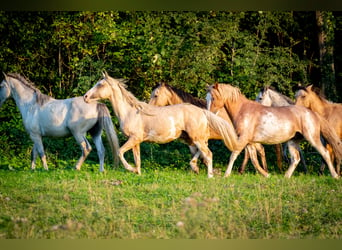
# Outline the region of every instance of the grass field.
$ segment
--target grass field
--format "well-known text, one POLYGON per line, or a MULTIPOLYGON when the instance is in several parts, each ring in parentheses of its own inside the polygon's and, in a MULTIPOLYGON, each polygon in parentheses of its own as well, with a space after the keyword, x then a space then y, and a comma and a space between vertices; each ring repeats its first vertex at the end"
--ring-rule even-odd
POLYGON ((28 239, 81 239, 85 238, 108 239, 185 239, 189 238, 200 239, 341 239, 342 231, 342 189, 341 180, 334 180, 329 175, 319 176, 311 174, 305 175, 298 174, 290 179, 285 179, 282 175, 275 173, 268 179, 254 173, 248 173, 242 176, 235 173, 229 178, 224 178, 219 174, 213 179, 207 179, 204 168, 198 176, 187 170, 181 169, 147 167, 145 162, 142 176, 135 175, 120 168, 108 170, 104 173, 98 173, 97 164, 83 166, 80 172, 68 168, 45 171, 16 170, 0 169, 0 238, 5 239, 13 238, 28 239))

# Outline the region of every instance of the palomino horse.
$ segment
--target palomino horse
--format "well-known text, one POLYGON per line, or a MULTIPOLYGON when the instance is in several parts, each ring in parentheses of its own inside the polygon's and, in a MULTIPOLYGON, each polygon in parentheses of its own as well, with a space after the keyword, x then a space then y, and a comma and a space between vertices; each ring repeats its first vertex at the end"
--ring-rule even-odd
POLYGON ((86 132, 90 133, 96 146, 100 164, 100 171, 104 171, 104 161, 105 149, 101 137, 102 130, 105 129, 108 141, 110 145, 116 161, 118 161, 117 152, 119 146, 117 137, 110 115, 108 108, 103 104, 94 102, 90 104, 85 103, 82 97, 73 98, 61 100, 57 100, 49 96, 42 94, 34 85, 18 74, 5 74, 5 78, 0 85, 0 108, 5 101, 10 96, 14 99, 21 113, 25 129, 29 134, 34 144, 32 152, 31 169, 35 169, 35 162, 38 153, 41 158, 44 168, 48 169, 46 158, 42 141, 42 136, 59 137, 63 137, 73 135, 83 151, 76 165, 76 169, 79 170, 82 164, 91 150, 91 146, 86 137, 86 132))
MULTIPOLYGON (((288 146, 291 157, 291 164, 284 177, 290 178, 294 171, 300 160, 298 147, 298 143, 295 138, 296 134, 299 133, 320 153, 326 162, 333 178, 339 177, 334 168, 328 151, 322 144, 320 138, 321 133, 331 146, 337 158, 342 160, 342 145, 334 130, 331 129, 327 121, 314 112, 304 107, 297 106, 273 107, 268 107, 254 101, 249 100, 241 93, 239 89, 228 84, 214 84, 209 89, 207 95, 208 105, 208 109, 214 112, 223 107, 226 109, 237 130, 239 137, 236 147, 241 149, 249 143, 277 144, 289 141, 288 146)), ((236 158, 240 152, 232 152, 225 176, 229 176, 236 158)))
MULTIPOLYGON (((199 107, 206 110, 207 104, 206 100, 195 97, 188 93, 182 90, 165 83, 161 83, 155 86, 151 94, 149 104, 158 106, 162 106, 173 105, 183 103, 189 103, 199 107)), ((267 166, 264 148, 261 144, 257 143, 248 146, 254 146, 259 154, 261 158, 262 164, 263 169, 267 170, 267 166)), ((245 149, 245 156, 242 164, 239 171, 241 173, 243 173, 249 158, 249 154, 247 149, 245 149)), ((232 123, 227 113, 222 109, 217 112, 216 114, 226 120, 227 122, 232 123)), ((219 135, 212 130, 210 130, 210 134, 209 139, 222 139, 219 135)), ((196 148, 190 146, 190 150, 193 156, 196 154, 196 148)), ((191 168, 197 169, 197 158, 196 161, 193 161, 190 163, 195 165, 191 168)))
POLYGON ((208 178, 213 177, 212 160, 212 152, 208 149, 209 128, 214 129, 216 133, 220 134, 228 148, 233 148, 237 137, 233 126, 221 118, 206 110, 202 109, 190 104, 183 104, 161 107, 148 104, 140 101, 129 92, 124 84, 121 80, 110 77, 107 73, 103 73, 103 79, 97 82, 84 96, 84 100, 87 102, 103 99, 107 99, 111 102, 114 111, 119 120, 121 129, 128 138, 127 142, 119 149, 119 156, 125 168, 140 175, 141 174, 140 143, 146 141, 160 143, 166 143, 186 135, 187 142, 197 147, 198 151, 197 154, 201 154, 208 169, 208 178), (130 165, 124 158, 124 153, 132 148, 135 164, 135 168, 130 165))
MULTIPOLYGON (((340 139, 342 139, 342 103, 334 103, 327 100, 320 94, 320 90, 311 85, 304 88, 299 89, 296 93, 295 98, 296 96, 296 105, 304 106, 316 112, 326 119, 330 125, 336 132, 340 139)), ((338 174, 340 172, 340 163, 336 161, 338 174)), ((330 152, 331 150, 329 143, 327 146, 330 152)))
MULTIPOLYGON (((265 106, 279 107, 286 106, 294 105, 294 101, 290 98, 278 92, 271 87, 269 86, 265 86, 267 87, 262 88, 258 94, 256 100, 258 102, 265 106)), ((281 144, 276 144, 277 162, 278 167, 281 169, 282 163, 282 155, 286 156, 285 148, 283 152, 282 152, 281 148, 281 144)), ((307 174, 307 170, 305 158, 301 149, 299 147, 298 149, 300 153, 301 161, 303 164, 305 174, 306 172, 307 174)))

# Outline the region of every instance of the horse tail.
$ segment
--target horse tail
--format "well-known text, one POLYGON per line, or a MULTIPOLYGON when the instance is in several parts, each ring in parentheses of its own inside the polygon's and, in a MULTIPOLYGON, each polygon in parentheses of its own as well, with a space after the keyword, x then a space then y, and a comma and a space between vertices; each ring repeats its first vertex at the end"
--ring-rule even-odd
POLYGON ((206 110, 203 110, 209 123, 210 128, 214 130, 217 134, 221 135, 222 138, 227 148, 232 152, 237 150, 238 142, 238 137, 232 123, 227 121, 211 112, 206 110))
POLYGON ((99 103, 98 104, 98 108, 99 114, 98 118, 99 118, 101 124, 102 124, 106 134, 106 137, 110 146, 114 159, 114 165, 117 166, 119 162, 118 151, 120 147, 119 142, 111 117, 110 113, 108 109, 105 104, 99 103))
POLYGON ((332 148, 336 159, 337 166, 339 166, 341 162, 342 158, 342 144, 336 132, 329 124, 327 120, 319 115, 316 116, 319 118, 320 124, 320 130, 324 138, 327 142, 332 148))

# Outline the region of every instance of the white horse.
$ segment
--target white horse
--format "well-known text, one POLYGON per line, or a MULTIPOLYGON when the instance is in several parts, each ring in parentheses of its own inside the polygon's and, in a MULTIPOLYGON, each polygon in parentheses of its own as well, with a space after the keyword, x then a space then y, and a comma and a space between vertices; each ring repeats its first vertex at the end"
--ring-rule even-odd
POLYGON ((48 170, 46 158, 42 141, 42 136, 59 137, 64 137, 73 135, 83 151, 76 165, 76 169, 80 170, 82 164, 91 150, 91 146, 86 137, 87 131, 91 134, 97 150, 100 164, 100 172, 104 171, 104 161, 105 149, 101 138, 102 130, 105 129, 107 137, 109 143, 116 162, 118 162, 118 158, 117 151, 119 147, 118 140, 110 115, 108 108, 104 105, 96 102, 88 104, 84 102, 83 97, 78 97, 67 99, 57 100, 49 96, 42 94, 34 85, 18 74, 5 74, 5 78, 0 85, 0 108, 8 97, 12 97, 19 109, 23 120, 24 126, 34 144, 32 152, 31 163, 31 169, 35 169, 35 164, 38 153, 45 169, 48 170))

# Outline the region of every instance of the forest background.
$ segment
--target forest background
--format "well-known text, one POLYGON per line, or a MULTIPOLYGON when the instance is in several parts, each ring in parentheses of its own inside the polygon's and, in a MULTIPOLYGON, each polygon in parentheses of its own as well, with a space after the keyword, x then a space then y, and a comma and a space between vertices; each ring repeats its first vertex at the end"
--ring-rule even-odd
MULTIPOLYGON (((15 72, 22 74, 32 81, 44 93, 60 99, 83 95, 101 77, 101 71, 105 70, 113 77, 129 79, 128 88, 138 99, 148 101, 152 89, 158 82, 164 81, 204 99, 207 85, 216 82, 230 83, 239 87, 248 98, 255 99, 257 93, 261 87, 271 85, 284 94, 294 98, 293 88, 299 84, 313 84, 321 88, 330 101, 341 102, 342 94, 342 46, 339 42, 342 37, 342 12, 322 11, 241 11, 237 12, 215 11, 114 11, 97 12, 47 11, 41 12, 4 11, 0 13, 0 68, 4 73, 15 72)), ((12 156, 23 154, 25 159, 31 148, 31 143, 23 128, 20 115, 13 101, 9 101, 0 109, 0 139, 1 165, 12 156)), ((55 149, 50 146, 56 143, 46 142, 53 154, 70 154, 69 141, 59 143, 60 148, 55 149)), ((74 155, 79 154, 77 147, 74 155)), ((118 125, 114 116, 113 121, 118 125)))

